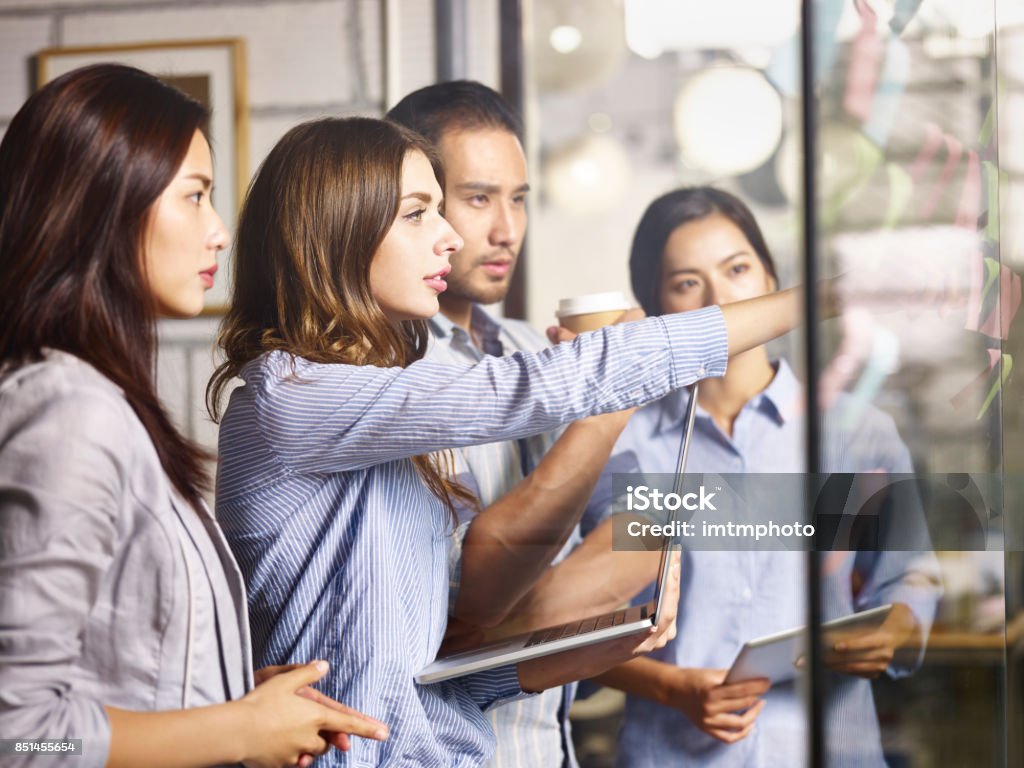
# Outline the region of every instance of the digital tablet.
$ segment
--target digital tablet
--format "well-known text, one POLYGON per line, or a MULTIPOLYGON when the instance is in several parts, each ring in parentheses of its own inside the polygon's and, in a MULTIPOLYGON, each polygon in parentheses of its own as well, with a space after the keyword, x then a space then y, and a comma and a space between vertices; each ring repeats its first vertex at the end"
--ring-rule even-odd
MULTIPOLYGON (((761 637, 747 642, 740 651, 729 670, 724 682, 728 684, 759 678, 769 678, 773 684, 794 679, 800 670, 796 663, 805 652, 805 627, 798 627, 793 629, 761 637)), ((884 621, 892 608, 892 603, 829 621, 821 625, 823 648, 829 648, 845 637, 853 637, 877 629, 884 621)))

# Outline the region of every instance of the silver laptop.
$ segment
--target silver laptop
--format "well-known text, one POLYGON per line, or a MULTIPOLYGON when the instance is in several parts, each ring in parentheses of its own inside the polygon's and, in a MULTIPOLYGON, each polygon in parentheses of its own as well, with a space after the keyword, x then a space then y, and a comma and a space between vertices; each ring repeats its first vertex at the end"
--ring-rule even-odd
MULTIPOLYGON (((668 535, 663 538, 660 563, 654 597, 648 603, 619 610, 482 644, 469 649, 439 656, 436 660, 416 674, 415 681, 421 684, 434 683, 509 664, 528 660, 621 637, 646 632, 659 621, 669 576, 673 537, 668 535)), ((674 483, 676 492, 681 493, 688 450, 693 429, 697 397, 697 384, 689 386, 690 398, 684 419, 685 426, 681 440, 674 483)))

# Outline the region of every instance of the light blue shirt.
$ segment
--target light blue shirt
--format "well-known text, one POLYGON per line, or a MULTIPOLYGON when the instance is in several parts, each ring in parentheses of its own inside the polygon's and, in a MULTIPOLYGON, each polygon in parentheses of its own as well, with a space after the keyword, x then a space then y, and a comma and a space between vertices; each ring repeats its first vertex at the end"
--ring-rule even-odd
POLYGON ((421 359, 405 368, 320 364, 275 351, 256 359, 240 372, 245 384, 233 392, 220 429, 217 513, 246 578, 255 656, 261 666, 325 657, 332 667, 319 686, 326 694, 389 724, 391 737, 383 743, 355 738, 350 752, 330 751, 321 764, 341 766, 478 766, 492 755, 495 740, 482 710, 520 692, 515 666, 435 685, 417 686, 412 677, 435 657, 445 631, 448 608, 448 552, 453 524, 447 511, 421 480, 409 457, 448 448, 525 437, 583 417, 655 400, 699 377, 722 375, 727 361, 727 332, 718 308, 607 328, 539 353, 486 358, 474 366, 453 366, 421 359))
MULTIPOLYGON (((575 694, 575 684, 547 690, 536 696, 505 703, 488 711, 487 716, 496 735, 496 751, 488 765, 492 768, 531 768, 535 766, 577 766, 567 711, 575 694)), ((431 339, 426 359, 455 364, 473 364, 488 355, 500 356, 517 351, 538 351, 551 346, 546 338, 526 323, 505 318, 493 318, 477 305, 473 305, 471 323, 475 338, 439 313, 430 322, 431 339)), ((557 431, 518 440, 461 448, 454 452, 456 470, 461 484, 474 492, 484 508, 505 495, 534 468, 559 435, 557 431)), ((460 510, 460 532, 454 538, 451 555, 453 580, 451 594, 454 600, 460 575, 461 543, 472 515, 460 510)), ((553 562, 561 561, 580 540, 577 526, 553 562)))
MULTIPOLYGON (((788 551, 696 551, 683 549, 677 637, 652 657, 681 667, 728 668, 745 641, 806 623, 806 553, 788 551)), ((794 683, 774 685, 749 737, 729 746, 703 733, 682 713, 641 697, 628 697, 616 764, 628 768, 697 764, 711 768, 774 768, 805 765, 806 709, 794 683)), ((745 405, 736 420, 731 438, 698 406, 687 472, 742 473, 790 473, 803 471, 805 426, 802 388, 783 360, 769 386, 745 405)), ((927 636, 939 597, 937 562, 931 552, 824 552, 822 590, 824 620, 894 601, 908 604, 927 636)), ((682 390, 636 412, 620 439, 588 510, 586 528, 609 509, 611 473, 634 472, 674 473, 688 393, 682 390)), ((842 431, 838 426, 848 400, 842 396, 823 421, 823 465, 827 471, 911 473, 910 457, 889 416, 874 408, 864 410, 856 427, 842 431)), ((828 672, 825 728, 830 766, 885 766, 870 681, 828 672)), ((890 675, 910 674, 914 661, 890 667, 890 675)), ((919 515, 919 508, 900 513, 919 515)))

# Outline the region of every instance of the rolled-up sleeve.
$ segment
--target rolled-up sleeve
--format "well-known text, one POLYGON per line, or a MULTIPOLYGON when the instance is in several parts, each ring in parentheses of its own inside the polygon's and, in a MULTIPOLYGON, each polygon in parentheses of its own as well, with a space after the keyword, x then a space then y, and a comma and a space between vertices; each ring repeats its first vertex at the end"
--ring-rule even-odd
POLYGON ((510 664, 504 666, 466 676, 458 679, 458 683, 484 711, 509 702, 530 697, 537 694, 524 692, 520 685, 518 674, 518 665, 510 664))
MULTIPOLYGON (((118 533, 116 522, 123 493, 122 448, 108 420, 116 406, 106 393, 66 395, 59 392, 12 397, 8 391, 0 402, 0 550, 0 719, 0 736, 19 739, 83 739, 83 754, 72 761, 80 768, 104 766, 109 748, 110 728, 102 703, 78 692, 73 665, 80 656, 83 633, 103 577, 113 561, 118 533)), ((5 757, 6 766, 51 765, 67 758, 38 755, 5 757)))

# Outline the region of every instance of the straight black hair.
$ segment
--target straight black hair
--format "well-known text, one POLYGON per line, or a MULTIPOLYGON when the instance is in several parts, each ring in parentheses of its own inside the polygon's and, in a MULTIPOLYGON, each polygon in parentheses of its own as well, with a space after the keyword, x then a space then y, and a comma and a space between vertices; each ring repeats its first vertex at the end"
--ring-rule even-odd
POLYGON ((426 138, 436 147, 445 133, 453 131, 495 128, 509 131, 522 141, 522 127, 519 118, 498 92, 476 81, 458 80, 429 85, 407 95, 387 113, 386 118, 413 130, 426 138))
POLYGON ((661 196, 650 204, 641 218, 634 235, 629 262, 632 288, 635 296, 647 315, 659 315, 663 312, 660 305, 662 262, 665 246, 672 233, 680 226, 718 214, 726 217, 741 230, 771 277, 777 280, 775 264, 754 215, 742 200, 727 192, 710 186, 680 188, 661 196))
POLYGON ((100 64, 71 71, 44 86, 29 98, 13 118, 0 147, 0 364, 19 365, 41 359, 45 349, 63 350, 87 362, 122 389, 127 400, 149 434, 164 469, 176 489, 193 504, 200 503, 200 490, 209 486, 204 452, 177 431, 159 401, 155 386, 156 312, 144 268, 143 242, 154 204, 174 178, 196 133, 206 125, 207 109, 187 95, 139 69, 113 64, 100 64))

